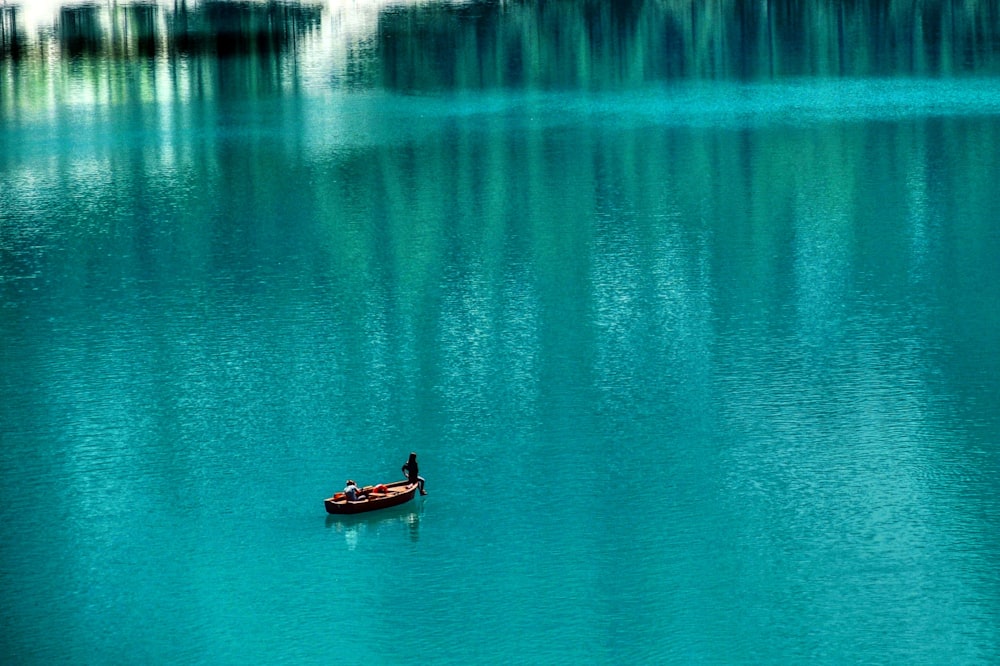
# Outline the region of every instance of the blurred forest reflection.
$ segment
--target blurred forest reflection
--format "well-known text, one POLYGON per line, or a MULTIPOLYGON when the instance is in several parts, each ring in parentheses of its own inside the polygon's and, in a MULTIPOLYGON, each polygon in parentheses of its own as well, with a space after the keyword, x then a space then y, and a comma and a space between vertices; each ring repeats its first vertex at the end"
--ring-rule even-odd
MULTIPOLYGON (((535 276, 557 285, 567 274, 585 289, 607 220, 634 220, 641 238, 665 234, 664 220, 684 221, 677 232, 704 262, 679 281, 706 294, 737 274, 748 279, 733 291, 780 285, 791 242, 848 254, 824 274, 821 287, 863 272, 870 247, 897 247, 892 257, 912 257, 899 275, 920 276, 927 247, 953 248, 931 282, 950 284, 962 298, 980 299, 984 269, 996 248, 997 100, 987 80, 1000 72, 1000 12, 997 3, 827 2, 824 0, 776 0, 771 2, 576 2, 370 4, 339 9, 314 3, 199 2, 73 5, 30 33, 17 5, 0 7, 0 168, 11 174, 0 208, 20 214, 23 225, 7 240, 9 276, 32 276, 46 237, 67 232, 99 237, 116 219, 122 254, 156 221, 190 245, 164 273, 190 273, 210 263, 213 239, 246 236, 260 258, 280 260, 290 209, 317 227, 307 237, 321 241, 295 252, 324 254, 315 263, 348 267, 346 293, 365 290, 388 275, 404 299, 419 309, 456 237, 476 238, 484 257, 503 257, 513 250, 503 244, 519 238, 535 276), (888 113, 874 120, 752 130, 738 122, 666 127, 671 94, 629 95, 664 81, 739 82, 687 103, 686 113, 798 113, 770 100, 791 93, 809 101, 831 99, 832 119, 858 121, 840 109, 886 91, 865 81, 920 81, 893 94, 888 113), (605 112, 577 96, 539 102, 521 90, 608 92, 605 112), (923 105, 906 119, 900 111, 914 100, 923 105), (956 90, 947 86, 961 78, 976 84, 956 90), (758 81, 771 87, 762 106, 758 81)), ((80 242, 76 256, 86 271, 86 253, 108 250, 80 242)))
MULTIPOLYGON (((310 2, 245 2, 69 4, 57 10, 50 24, 28 25, 20 4, 0 6, 0 95, 4 109, 60 97, 67 78, 95 88, 110 77, 137 77, 151 84, 160 63, 176 84, 183 70, 197 73, 184 83, 202 93, 258 94, 307 81, 320 86, 382 87, 407 91, 502 87, 604 89, 677 79, 754 80, 781 77, 822 76, 850 77, 994 75, 1000 72, 1000 11, 996 2, 940 3, 886 2, 882 3, 775 0, 761 3, 628 0, 617 2, 561 0, 553 2, 500 2, 328 5, 310 2)), ((112 101, 130 91, 130 85, 102 87, 96 98, 112 101)))

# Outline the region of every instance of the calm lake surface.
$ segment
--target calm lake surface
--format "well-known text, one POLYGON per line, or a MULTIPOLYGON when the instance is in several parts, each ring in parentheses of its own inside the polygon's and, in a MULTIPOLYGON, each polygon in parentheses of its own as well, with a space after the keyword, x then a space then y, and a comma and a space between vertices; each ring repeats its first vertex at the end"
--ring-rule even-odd
POLYGON ((940 3, 721 2, 707 3, 604 2, 417 3, 3 3, 0 16, 0 661, 11 664, 94 663, 320 664, 400 660, 431 664, 878 663, 998 663, 1000 655, 1000 11, 998 2, 940 3), (417 451, 429 496, 379 515, 327 518, 322 501, 352 477, 364 484, 396 479, 409 451, 417 451))

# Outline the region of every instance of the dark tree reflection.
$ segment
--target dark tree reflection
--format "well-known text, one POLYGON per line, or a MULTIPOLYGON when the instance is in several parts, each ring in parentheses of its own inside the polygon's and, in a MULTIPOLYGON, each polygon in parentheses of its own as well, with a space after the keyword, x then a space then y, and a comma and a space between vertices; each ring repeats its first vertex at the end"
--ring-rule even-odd
POLYGON ((99 55, 107 45, 104 32, 100 24, 99 15, 101 9, 96 6, 64 7, 59 14, 59 39, 63 52, 70 58, 99 55))
POLYGON ((24 35, 21 23, 23 14, 16 5, 0 7, 0 56, 16 58, 26 49, 26 40, 36 44, 31 56, 41 59, 49 41, 56 39, 61 52, 66 58, 111 57, 120 59, 153 58, 159 54, 161 46, 171 53, 219 56, 258 54, 282 55, 294 52, 302 35, 321 26, 321 7, 311 3, 257 2, 231 2, 215 0, 189 7, 185 1, 167 6, 150 2, 76 4, 64 6, 58 12, 54 32, 46 30, 34 35, 24 35))
POLYGON ((0 60, 9 58, 15 62, 21 59, 24 49, 24 36, 18 31, 18 6, 0 6, 0 60))
POLYGON ((321 11, 318 7, 305 4, 230 2, 207 2, 190 10, 183 4, 169 15, 168 43, 171 51, 187 54, 209 54, 221 57, 254 54, 280 55, 294 50, 301 35, 309 30, 319 28, 321 11))
POLYGON ((366 5, 362 7, 317 2, 255 2, 210 0, 196 4, 164 2, 69 4, 57 12, 54 26, 28 30, 18 5, 0 7, 0 60, 5 68, 20 65, 47 67, 53 55, 82 64, 100 61, 99 67, 112 67, 110 63, 183 58, 204 72, 220 59, 245 60, 248 79, 262 62, 269 71, 293 71, 307 60, 310 71, 324 71, 328 85, 411 91, 505 88, 574 89, 609 89, 676 80, 757 80, 819 76, 855 78, 885 77, 994 76, 1000 73, 1000 6, 999 2, 936 3, 799 0, 693 2, 567 0, 366 5))
POLYGON ((384 87, 405 89, 513 86, 604 88, 680 78, 737 79, 812 76, 933 76, 1000 72, 1000 24, 996 3, 938 4, 794 1, 701 3, 608 2, 557 0, 553 2, 521 2, 459 6, 435 4, 413 5, 384 11, 379 24, 379 63, 384 87))

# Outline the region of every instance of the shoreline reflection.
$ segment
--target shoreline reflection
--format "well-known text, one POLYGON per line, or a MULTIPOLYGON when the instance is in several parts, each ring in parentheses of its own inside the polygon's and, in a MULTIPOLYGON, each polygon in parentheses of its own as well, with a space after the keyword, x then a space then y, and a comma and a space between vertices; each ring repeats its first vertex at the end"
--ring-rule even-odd
MULTIPOLYGON (((541 3, 406 3, 232 2, 213 0, 204 2, 40 3, 0 6, 0 67, 4 96, 31 102, 43 94, 46 77, 79 79, 92 86, 123 63, 168 70, 175 79, 178 68, 192 73, 185 85, 213 89, 225 76, 256 80, 255 71, 286 72, 282 86, 382 89, 412 92, 508 88, 605 90, 675 80, 753 81, 821 76, 839 78, 994 76, 1000 73, 1000 25, 995 21, 996 1, 931 6, 897 2, 832 8, 826 2, 779 0, 747 6, 733 1, 710 7, 637 2, 587 3, 564 1, 541 3), (226 61, 239 62, 228 76, 212 70, 226 61)), ((161 85, 157 94, 169 93, 171 86, 161 85)))

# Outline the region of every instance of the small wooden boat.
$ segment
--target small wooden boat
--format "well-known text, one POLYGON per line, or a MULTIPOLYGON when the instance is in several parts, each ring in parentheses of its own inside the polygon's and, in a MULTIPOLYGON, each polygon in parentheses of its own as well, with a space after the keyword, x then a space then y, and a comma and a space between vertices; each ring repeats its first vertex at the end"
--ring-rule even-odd
POLYGON ((413 499, 419 486, 406 480, 389 483, 363 487, 360 491, 368 497, 357 501, 348 501, 344 492, 337 493, 333 496, 324 500, 326 511, 330 514, 340 515, 353 514, 387 508, 403 504, 413 499))

